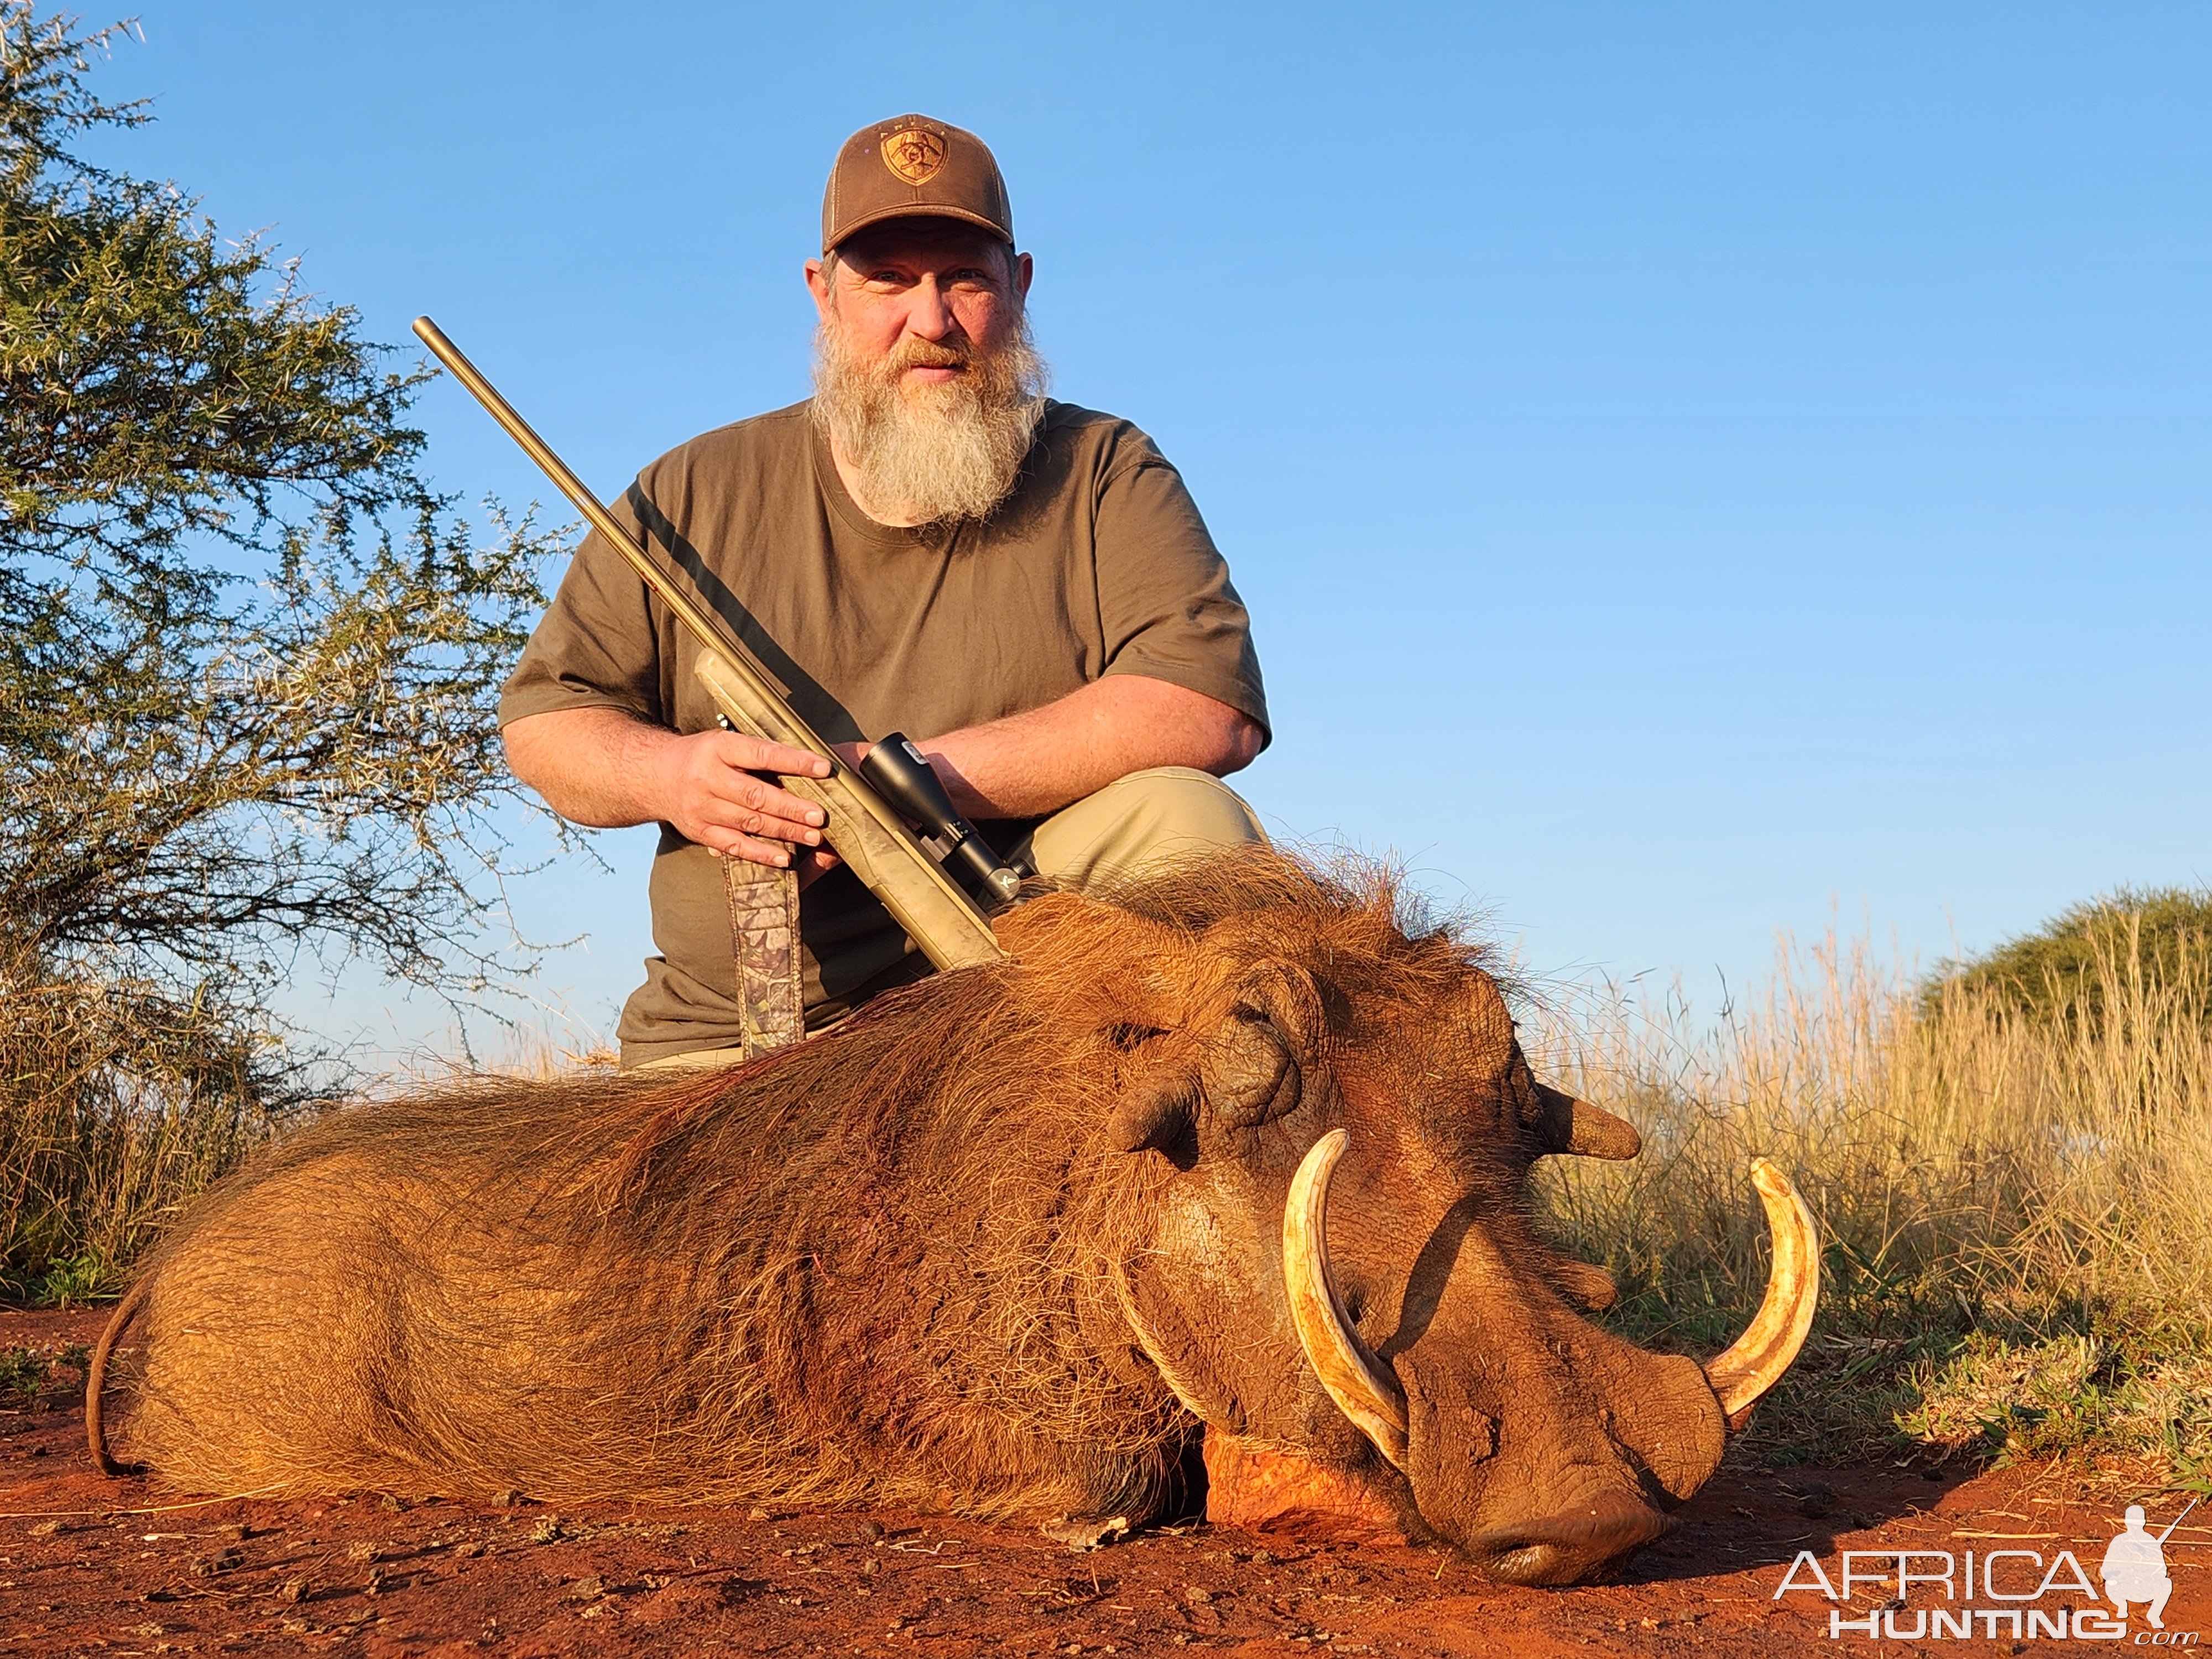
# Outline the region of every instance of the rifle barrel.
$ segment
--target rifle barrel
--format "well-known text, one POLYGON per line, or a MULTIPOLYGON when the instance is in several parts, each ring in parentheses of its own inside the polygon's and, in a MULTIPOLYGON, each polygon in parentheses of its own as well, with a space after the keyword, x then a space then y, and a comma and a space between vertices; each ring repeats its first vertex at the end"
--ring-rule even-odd
POLYGON ((428 315, 416 319, 412 330, 600 534, 606 538, 702 644, 724 653, 741 652, 741 643, 727 636, 727 630, 667 577, 629 532, 428 315))
POLYGON ((825 838, 936 967, 945 970, 1006 959, 981 911, 927 852, 892 809, 790 706, 781 688, 734 633, 660 568, 657 562, 427 315, 414 322, 414 332, 520 446, 696 640, 704 651, 694 671, 732 725, 751 735, 812 753, 830 762, 829 778, 786 777, 789 790, 823 807, 825 838))
POLYGON ((2202 1499, 2202 1494, 2192 1498, 2191 1502, 2158 1536, 2157 1541, 2162 1545, 2173 1531, 2202 1499))

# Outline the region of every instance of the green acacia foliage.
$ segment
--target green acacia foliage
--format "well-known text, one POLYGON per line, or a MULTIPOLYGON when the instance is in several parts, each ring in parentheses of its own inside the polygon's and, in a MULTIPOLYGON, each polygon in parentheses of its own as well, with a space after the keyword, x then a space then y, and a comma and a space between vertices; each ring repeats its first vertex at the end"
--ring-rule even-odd
POLYGON ((521 524, 477 538, 420 475, 423 436, 404 422, 422 374, 391 373, 349 308, 319 304, 257 242, 228 245, 178 191, 90 166, 70 149, 89 127, 137 125, 144 110, 101 105, 84 86, 89 55, 106 43, 5 0, 0 15, 0 924, 15 953, 125 964, 137 971, 268 972, 300 945, 371 953, 387 971, 424 984, 474 986, 486 964, 455 945, 483 920, 483 868, 497 854, 483 810, 508 788, 490 715, 497 688, 537 610, 545 538, 521 524))
POLYGON ((1987 998, 1992 1006, 2012 1015, 2045 1021, 2070 1020, 2091 1030, 2102 1030, 2115 1013, 2124 1017, 2142 999, 2174 999, 2194 1009, 2200 1020, 2212 1018, 2212 890, 2121 889, 2110 895, 2075 905, 2039 928, 1942 973, 1924 994, 1929 1012, 1939 1011, 1946 997, 1967 993, 1987 998))
POLYGON ((104 1284, 170 1207, 267 1132, 272 1116, 313 1092, 297 1053, 257 1010, 262 990, 302 960, 364 957, 394 976, 458 997, 518 964, 521 948, 495 926, 502 848, 490 813, 511 791, 493 722, 497 689, 543 602, 538 574, 552 542, 525 520, 474 533, 422 476, 423 437, 407 420, 422 373, 395 372, 348 308, 320 302, 258 241, 226 242, 180 191, 95 165, 80 152, 88 135, 143 125, 147 110, 101 103, 87 84, 112 35, 0 0, 0 1289, 104 1284))

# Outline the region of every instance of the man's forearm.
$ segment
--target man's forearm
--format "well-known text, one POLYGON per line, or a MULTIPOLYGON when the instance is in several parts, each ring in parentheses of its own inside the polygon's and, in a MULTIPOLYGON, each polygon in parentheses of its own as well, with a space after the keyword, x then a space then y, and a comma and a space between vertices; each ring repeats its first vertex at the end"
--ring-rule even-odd
MULTIPOLYGON (((559 710, 514 721, 503 732, 510 768, 562 817, 590 828, 618 828, 661 820, 700 843, 763 863, 787 864, 790 848, 819 846, 822 812, 754 774, 823 775, 828 768, 815 757, 732 733, 712 732, 681 736, 610 708, 559 710)), ((1054 811, 1133 772, 1155 767, 1185 766, 1221 775, 1242 769, 1257 754, 1264 735, 1257 722, 1211 697, 1145 676, 1109 676, 1054 702, 990 723, 923 739, 920 743, 963 814, 977 818, 1035 817, 1054 811)))
POLYGON ((676 738, 675 732, 644 723, 612 708, 588 708, 527 718, 515 722, 501 732, 510 769, 563 818, 590 828, 623 828, 656 821, 661 815, 653 797, 656 750, 676 738))
POLYGON ((987 724, 918 741, 963 814, 975 818, 1034 817, 1054 811, 1136 770, 1164 766, 1184 766, 1224 776, 1245 766, 1259 751, 1264 735, 1257 721, 1212 698, 1146 676, 1110 675, 1052 703, 987 724))

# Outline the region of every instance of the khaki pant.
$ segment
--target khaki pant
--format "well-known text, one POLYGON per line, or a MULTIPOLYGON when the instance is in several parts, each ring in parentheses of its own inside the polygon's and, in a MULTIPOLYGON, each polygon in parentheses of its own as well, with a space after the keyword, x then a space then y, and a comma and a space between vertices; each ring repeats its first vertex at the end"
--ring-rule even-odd
MULTIPOLYGON (((1267 837, 1250 806, 1219 779, 1197 769, 1170 767, 1131 773, 1047 818, 1006 854, 1024 856, 1040 873, 1081 891, 1231 847, 1266 844, 1267 837)), ((696 1050, 644 1061, 633 1070, 693 1070, 735 1064, 744 1056, 738 1049, 696 1050)))

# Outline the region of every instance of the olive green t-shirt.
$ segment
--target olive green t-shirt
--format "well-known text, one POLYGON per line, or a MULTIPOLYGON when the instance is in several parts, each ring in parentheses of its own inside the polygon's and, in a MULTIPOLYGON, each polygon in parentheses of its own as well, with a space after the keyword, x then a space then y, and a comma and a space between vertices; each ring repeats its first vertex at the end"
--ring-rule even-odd
MULTIPOLYGON (((876 524, 851 501, 805 403, 707 433, 651 464, 614 513, 679 566, 788 691, 796 711, 827 741, 872 740, 899 730, 919 740, 1038 707, 1112 673, 1138 673, 1198 691, 1267 724, 1247 611, 1180 476, 1140 430, 1117 417, 1052 402, 1013 492, 987 522, 904 530, 876 524)), ((501 724, 556 709, 607 707, 684 733, 709 728, 718 711, 691 672, 701 648, 597 533, 586 538, 503 692, 501 724)), ((664 824, 649 884, 656 956, 617 1028, 628 1060, 737 1042, 742 1036, 725 890, 717 856, 664 824)), ((927 966, 875 899, 842 866, 808 887, 800 902, 810 1024, 927 966)), ((1030 825, 1015 823, 980 826, 1002 848, 1030 825)))

